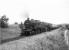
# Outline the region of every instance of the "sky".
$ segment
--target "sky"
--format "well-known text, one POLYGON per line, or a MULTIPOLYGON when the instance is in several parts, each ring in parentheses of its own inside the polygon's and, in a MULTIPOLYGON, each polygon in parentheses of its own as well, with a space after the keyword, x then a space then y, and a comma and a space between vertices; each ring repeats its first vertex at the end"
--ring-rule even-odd
POLYGON ((25 15, 27 15, 32 19, 34 19, 42 21, 51 23, 55 24, 68 23, 69 23, 69 0, 0 0, 0 17, 5 14, 9 19, 8 23, 9 21, 9 24, 14 24, 12 23, 16 22, 20 23, 22 20, 22 23, 25 19, 26 21, 27 16, 25 15))

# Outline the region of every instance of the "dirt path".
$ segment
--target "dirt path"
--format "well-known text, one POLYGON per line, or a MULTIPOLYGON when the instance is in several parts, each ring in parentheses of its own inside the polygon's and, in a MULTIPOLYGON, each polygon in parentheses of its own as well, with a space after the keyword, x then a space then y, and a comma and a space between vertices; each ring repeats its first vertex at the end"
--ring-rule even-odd
POLYGON ((64 32, 65 36, 65 40, 68 46, 69 44, 69 30, 65 30, 65 34, 64 32))

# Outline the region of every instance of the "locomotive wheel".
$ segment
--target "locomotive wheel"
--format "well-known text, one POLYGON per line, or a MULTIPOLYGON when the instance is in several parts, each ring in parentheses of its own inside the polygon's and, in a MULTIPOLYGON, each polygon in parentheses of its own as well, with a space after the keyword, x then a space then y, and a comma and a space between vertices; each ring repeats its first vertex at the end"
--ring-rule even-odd
POLYGON ((23 32, 22 31, 20 36, 25 36, 25 33, 23 32))

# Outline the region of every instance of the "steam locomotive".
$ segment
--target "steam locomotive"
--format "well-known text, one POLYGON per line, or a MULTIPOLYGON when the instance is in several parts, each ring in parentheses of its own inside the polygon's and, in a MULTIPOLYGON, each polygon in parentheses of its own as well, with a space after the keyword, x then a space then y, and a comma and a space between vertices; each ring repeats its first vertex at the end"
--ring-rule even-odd
POLYGON ((54 29, 55 29, 57 28, 53 28, 52 25, 53 24, 41 22, 37 20, 32 20, 34 19, 30 20, 29 19, 28 17, 27 21, 26 19, 23 25, 22 23, 21 30, 21 36, 28 36, 41 33, 43 32, 50 31, 54 29))

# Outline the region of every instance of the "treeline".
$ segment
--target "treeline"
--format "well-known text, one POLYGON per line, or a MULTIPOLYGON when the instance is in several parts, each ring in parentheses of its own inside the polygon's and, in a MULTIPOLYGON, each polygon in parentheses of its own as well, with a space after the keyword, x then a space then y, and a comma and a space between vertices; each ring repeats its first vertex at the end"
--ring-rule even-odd
POLYGON ((8 28, 8 20, 10 19, 5 16, 7 15, 3 15, 0 19, 0 27, 3 28, 8 28))

